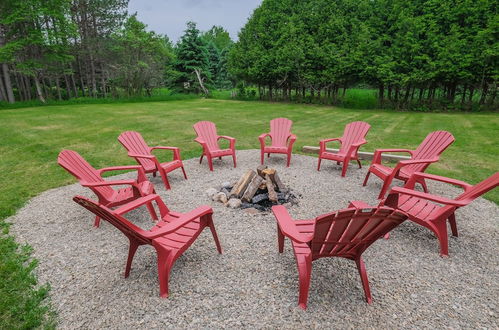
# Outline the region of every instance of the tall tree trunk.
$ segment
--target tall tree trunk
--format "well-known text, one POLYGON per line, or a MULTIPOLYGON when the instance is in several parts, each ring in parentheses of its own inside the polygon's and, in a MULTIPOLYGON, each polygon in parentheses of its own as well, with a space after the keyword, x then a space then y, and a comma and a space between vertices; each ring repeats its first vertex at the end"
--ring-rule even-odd
POLYGON ((474 86, 471 86, 470 89, 469 99, 469 103, 472 104, 474 92, 474 86))
POLYGON ((33 78, 35 84, 35 88, 37 95, 38 99, 43 103, 45 103, 46 102, 44 97, 43 94, 42 90, 38 77, 35 75, 33 78))
POLYGON ((384 100, 384 85, 385 84, 381 83, 379 85, 379 90, 378 95, 379 103, 382 104, 383 104, 384 100))
POLYGON ((29 76, 23 75, 22 76, 26 92, 26 96, 27 100, 32 100, 31 88, 31 84, 29 76))
POLYGON ((66 74, 64 74, 64 81, 66 92, 66 99, 70 99, 72 98, 71 91, 71 87, 69 81, 68 75, 66 74))
POLYGON ((462 95, 461 100, 461 106, 464 105, 465 99, 466 97, 467 85, 466 83, 463 87, 462 95))
POLYGON ((419 101, 421 101, 424 95, 425 89, 426 88, 420 88, 419 91, 419 98, 418 96, 419 101))
POLYGON ((482 86, 482 91, 480 99, 479 104, 482 105, 484 104, 487 96, 488 90, 488 84, 484 81, 483 85, 482 86))
POLYGON ((56 85, 56 89, 58 100, 61 101, 62 99, 60 85, 60 81, 59 76, 56 76, 55 81, 56 85))
POLYGON ((4 86, 7 97, 8 102, 10 103, 14 103, 15 101, 13 90, 10 77, 10 73, 8 65, 6 63, 2 63, 2 69, 4 82, 4 86))
POLYGON ((71 85, 73 89, 73 93, 74 97, 78 97, 79 96, 78 94, 78 90, 77 88, 74 74, 71 74, 70 77, 71 85))
POLYGON ((23 101, 25 101, 26 100, 25 93, 21 78, 19 74, 14 74, 14 76, 16 83, 17 88, 20 100, 23 101))
POLYGON ((7 101, 7 95, 5 89, 5 88, 1 71, 0 72, 0 101, 7 101))

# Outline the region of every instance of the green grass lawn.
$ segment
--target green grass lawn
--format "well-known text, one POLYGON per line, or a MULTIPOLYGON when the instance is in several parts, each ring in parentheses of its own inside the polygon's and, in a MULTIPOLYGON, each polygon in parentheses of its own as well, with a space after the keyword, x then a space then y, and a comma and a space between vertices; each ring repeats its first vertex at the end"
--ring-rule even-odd
MULTIPOLYGON (((137 103, 122 103, 46 106, 42 107, 4 110, 0 111, 0 219, 10 216, 30 198, 48 189, 75 182, 73 178, 56 164, 58 152, 64 148, 76 150, 95 167, 130 164, 134 164, 117 140, 118 135, 125 130, 139 130, 150 145, 168 145, 180 147, 184 159, 199 156, 201 147, 193 141, 195 135, 191 125, 200 120, 209 120, 216 123, 220 134, 237 137, 237 149, 259 148, 258 135, 269 130, 269 119, 281 116, 287 117, 295 121, 293 131, 298 137, 294 150, 299 153, 303 145, 317 145, 320 139, 341 136, 345 123, 357 120, 367 121, 372 127, 367 138, 369 142, 361 150, 372 151, 377 148, 415 148, 429 132, 436 130, 449 130, 457 139, 442 156, 440 162, 429 167, 428 172, 452 177, 474 183, 486 178, 496 171, 499 163, 499 115, 495 113, 424 113, 342 109, 329 107, 292 104, 234 101, 210 99, 193 99, 177 101, 137 103)), ((11 290, 5 281, 17 281, 21 274, 22 262, 16 267, 6 266, 10 261, 5 256, 0 262, 0 290, 0 297, 19 297, 15 299, 0 298, 0 324, 14 325, 18 322, 24 325, 29 324, 24 321, 28 312, 43 299, 43 290, 33 297, 27 288, 33 285, 32 279, 28 278, 18 283, 16 290, 11 290)), ((488 193, 485 197, 499 204, 499 190, 488 193)), ((6 256, 3 250, 12 249, 4 237, 0 243, 1 253, 6 256)), ((41 320, 45 310, 38 310, 41 320)))

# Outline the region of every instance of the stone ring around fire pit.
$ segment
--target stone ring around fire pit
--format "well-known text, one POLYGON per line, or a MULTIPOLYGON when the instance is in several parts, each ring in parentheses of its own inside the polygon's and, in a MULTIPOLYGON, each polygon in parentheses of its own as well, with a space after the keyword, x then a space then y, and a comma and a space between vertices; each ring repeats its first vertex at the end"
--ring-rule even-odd
POLYGON ((255 171, 250 169, 234 183, 228 182, 223 182, 219 188, 209 188, 206 192, 207 196, 213 200, 224 204, 225 206, 236 209, 236 208, 247 209, 247 213, 255 213, 269 211, 273 205, 282 205, 289 207, 298 203, 298 198, 291 190, 283 184, 275 169, 260 164, 255 171))

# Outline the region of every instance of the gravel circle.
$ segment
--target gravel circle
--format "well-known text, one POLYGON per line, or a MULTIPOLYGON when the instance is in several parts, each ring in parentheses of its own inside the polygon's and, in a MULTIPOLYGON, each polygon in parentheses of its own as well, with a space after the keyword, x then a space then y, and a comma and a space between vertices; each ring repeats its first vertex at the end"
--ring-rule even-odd
MULTIPOLYGON (((151 247, 140 247, 135 257, 130 277, 123 279, 128 246, 127 238, 105 221, 98 229, 93 228, 93 215, 70 199, 77 194, 92 197, 92 193, 78 184, 52 189, 34 198, 14 216, 6 220, 12 223, 11 231, 19 242, 30 244, 39 263, 37 273, 40 283, 50 282, 52 304, 58 312, 58 328, 302 328, 498 328, 499 264, 499 208, 493 203, 481 198, 458 211, 456 216, 460 238, 450 237, 450 258, 439 258, 438 241, 428 229, 407 221, 393 231, 390 239, 377 241, 364 255, 374 302, 369 306, 365 301, 360 279, 354 262, 339 258, 324 258, 314 262, 307 311, 297 308, 298 287, 297 270, 290 242, 286 240, 285 251, 281 256, 277 250, 276 221, 270 213, 252 215, 237 209, 231 209, 208 199, 204 192, 226 181, 236 181, 248 168, 255 169, 259 164, 259 150, 237 151, 238 168, 234 169, 230 157, 214 161, 214 172, 210 172, 205 160, 201 166, 196 158, 184 161, 189 180, 184 180, 180 169, 169 174, 172 190, 166 192, 159 177, 150 178, 170 209, 181 212, 188 211, 200 205, 211 205, 214 210, 214 220, 224 253, 219 256, 209 230, 205 230, 191 247, 178 259, 171 272, 169 299, 159 298, 155 250, 151 247)), ((282 181, 300 195, 299 204, 292 207, 289 213, 296 219, 310 219, 320 214, 347 207, 349 200, 362 200, 375 206, 382 181, 372 175, 366 188, 361 186, 367 169, 350 166, 346 179, 340 177, 341 168, 333 162, 325 161, 320 172, 316 171, 316 157, 293 155, 290 168, 285 168, 285 155, 272 155, 265 164, 277 169, 282 181)), ((142 227, 153 226, 146 209, 142 208, 129 214, 128 218, 142 227)), ((429 189, 435 193, 454 196, 461 192, 456 188, 432 182, 429 189)), ((132 178, 132 172, 114 178, 132 178)))

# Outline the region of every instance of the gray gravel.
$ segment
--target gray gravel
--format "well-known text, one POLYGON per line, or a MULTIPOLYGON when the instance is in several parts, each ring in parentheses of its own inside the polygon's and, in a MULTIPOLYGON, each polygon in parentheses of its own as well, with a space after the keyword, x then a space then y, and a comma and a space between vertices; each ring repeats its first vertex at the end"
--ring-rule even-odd
MULTIPOLYGON (((91 196, 90 192, 76 184, 47 191, 32 200, 8 221, 13 222, 12 231, 19 242, 28 243, 34 248, 34 255, 40 262, 36 272, 41 283, 50 282, 52 303, 59 314, 59 328, 278 328, 436 328, 498 328, 499 213, 497 205, 481 198, 457 212, 460 237, 450 239, 450 259, 439 258, 438 242, 428 230, 407 221, 394 231, 390 240, 379 240, 364 255, 374 301, 372 305, 366 305, 357 270, 353 262, 337 258, 322 259, 314 262, 308 309, 304 312, 297 307, 298 286, 295 262, 289 240, 282 255, 277 253, 276 222, 270 213, 254 215, 213 202, 205 194, 206 190, 227 181, 235 181, 249 168, 255 169, 259 161, 259 150, 238 151, 238 169, 232 168, 232 159, 214 160, 215 172, 210 172, 206 163, 199 165, 197 158, 185 161, 189 181, 184 180, 180 171, 169 174, 172 191, 165 192, 160 178, 151 178, 158 192, 172 210, 183 212, 203 204, 211 205, 215 212, 214 219, 224 252, 218 255, 210 233, 206 230, 174 265, 170 281, 170 298, 159 299, 155 253, 151 247, 139 247, 129 279, 122 278, 129 241, 105 221, 98 230, 92 227, 93 215, 70 200, 76 194, 91 196)), ((349 200, 362 200, 375 204, 381 181, 373 176, 367 187, 360 186, 366 172, 352 165, 345 179, 340 177, 340 166, 326 160, 320 172, 316 172, 316 159, 308 156, 293 155, 290 169, 285 168, 285 156, 273 155, 265 163, 276 168, 283 182, 292 186, 295 192, 301 195, 300 202, 289 210, 294 218, 305 219, 347 206, 349 200)), ((145 208, 130 213, 129 218, 144 228, 152 225, 145 208)), ((429 187, 434 192, 453 196, 459 193, 458 189, 438 184, 429 187)), ((121 178, 133 176, 125 173, 121 178)))

